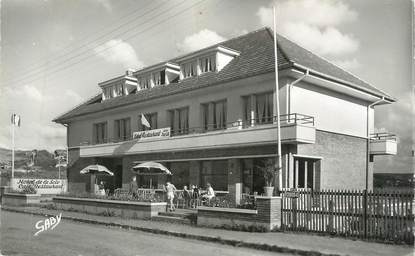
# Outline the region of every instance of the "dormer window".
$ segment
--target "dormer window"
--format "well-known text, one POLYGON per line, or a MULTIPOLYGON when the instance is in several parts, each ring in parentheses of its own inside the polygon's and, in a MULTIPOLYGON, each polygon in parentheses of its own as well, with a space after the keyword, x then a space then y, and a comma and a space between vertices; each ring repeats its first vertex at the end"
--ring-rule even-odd
POLYGON ((200 58, 200 67, 201 73, 211 72, 212 71, 216 71, 216 54, 215 54, 213 55, 212 55, 200 58))
POLYGON ((137 78, 139 82, 139 90, 152 88, 152 87, 171 83, 172 82, 177 81, 180 73, 180 67, 176 64, 167 62, 169 63, 164 63, 155 65, 135 72, 134 74, 137 78))
POLYGON ((181 68, 182 68, 183 78, 192 77, 197 75, 197 62, 195 61, 191 62, 190 62, 183 64, 181 68))
POLYGON ((127 71, 126 75, 124 76, 119 77, 103 82, 99 84, 102 90, 102 100, 105 100, 120 96, 124 96, 127 95, 136 88, 137 84, 137 80, 136 78, 131 76, 131 72, 127 71))
POLYGON ((226 65, 239 55, 239 52, 222 46, 213 46, 182 57, 175 60, 180 64, 180 79, 186 79, 184 78, 200 75, 204 73, 211 72, 218 72, 222 70, 226 65))

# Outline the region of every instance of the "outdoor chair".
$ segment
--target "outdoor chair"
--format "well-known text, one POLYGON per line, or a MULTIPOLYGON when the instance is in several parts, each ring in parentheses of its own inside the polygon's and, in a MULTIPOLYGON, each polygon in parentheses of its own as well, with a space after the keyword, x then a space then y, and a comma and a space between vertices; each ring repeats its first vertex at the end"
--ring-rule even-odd
POLYGON ((181 208, 185 208, 186 204, 186 201, 184 197, 183 192, 177 192, 175 196, 176 206, 176 208, 180 208, 178 207, 181 206, 181 208))
POLYGON ((196 197, 198 198, 191 198, 190 201, 190 207, 193 208, 197 208, 197 207, 202 205, 202 199, 201 201, 200 197, 196 197))
POLYGON ((128 190, 120 188, 118 188, 114 190, 114 196, 117 197, 125 195, 128 195, 128 190))
POLYGON ((217 196, 214 196, 210 198, 202 198, 201 201, 201 205, 206 206, 212 206, 211 203, 215 201, 216 197, 217 196))

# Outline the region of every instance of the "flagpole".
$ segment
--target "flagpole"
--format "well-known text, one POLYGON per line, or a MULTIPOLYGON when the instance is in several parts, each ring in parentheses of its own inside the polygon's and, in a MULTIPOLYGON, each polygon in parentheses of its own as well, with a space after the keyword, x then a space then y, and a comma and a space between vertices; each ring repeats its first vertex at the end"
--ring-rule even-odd
POLYGON ((281 150, 281 132, 280 117, 279 96, 279 91, 278 70, 278 62, 277 47, 276 26, 276 8, 277 7, 273 6, 273 31, 274 41, 275 71, 275 87, 276 95, 275 93, 276 101, 276 105, 277 127, 277 162, 278 184, 278 190, 280 193, 282 186, 282 174, 281 169, 282 171, 281 150))
POLYGON ((14 163, 15 155, 14 157, 15 153, 15 135, 14 126, 15 126, 13 122, 12 125, 12 177, 11 177, 13 180, 14 176, 14 170, 15 166, 14 163))

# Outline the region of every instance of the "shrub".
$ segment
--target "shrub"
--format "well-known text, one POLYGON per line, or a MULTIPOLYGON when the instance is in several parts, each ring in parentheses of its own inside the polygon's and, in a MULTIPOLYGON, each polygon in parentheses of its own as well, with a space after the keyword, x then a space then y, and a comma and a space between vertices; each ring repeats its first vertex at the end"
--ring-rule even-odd
POLYGON ((45 208, 49 210, 57 210, 57 209, 56 205, 52 203, 53 204, 49 204, 41 205, 42 208, 45 208))
POLYGON ((259 232, 263 233, 268 231, 267 230, 265 227, 258 225, 245 225, 239 224, 231 225, 225 224, 221 226, 218 226, 215 228, 222 229, 235 231, 252 232, 259 232))

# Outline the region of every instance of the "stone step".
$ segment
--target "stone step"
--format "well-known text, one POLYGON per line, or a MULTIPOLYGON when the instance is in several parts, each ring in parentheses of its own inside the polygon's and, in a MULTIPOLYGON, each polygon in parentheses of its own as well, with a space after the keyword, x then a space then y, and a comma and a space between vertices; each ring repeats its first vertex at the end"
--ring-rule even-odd
POLYGON ((188 224, 190 225, 191 223, 189 219, 183 217, 171 216, 165 216, 158 214, 160 215, 152 217, 152 220, 158 221, 162 221, 171 223, 188 224))
POLYGON ((179 217, 183 218, 192 214, 192 212, 177 212, 173 211, 175 212, 159 212, 158 215, 161 216, 175 217, 179 217))

